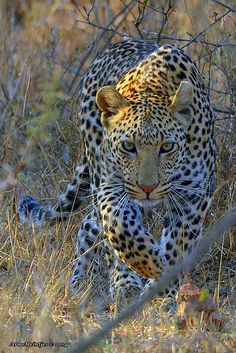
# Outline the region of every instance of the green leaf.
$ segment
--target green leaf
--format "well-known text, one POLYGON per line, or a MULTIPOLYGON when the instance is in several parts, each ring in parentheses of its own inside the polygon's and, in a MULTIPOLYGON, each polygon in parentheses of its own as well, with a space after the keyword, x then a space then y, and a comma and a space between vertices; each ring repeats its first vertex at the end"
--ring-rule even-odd
POLYGON ((208 288, 203 288, 201 292, 200 291, 199 301, 203 302, 203 301, 207 300, 208 296, 209 296, 209 292, 208 288))

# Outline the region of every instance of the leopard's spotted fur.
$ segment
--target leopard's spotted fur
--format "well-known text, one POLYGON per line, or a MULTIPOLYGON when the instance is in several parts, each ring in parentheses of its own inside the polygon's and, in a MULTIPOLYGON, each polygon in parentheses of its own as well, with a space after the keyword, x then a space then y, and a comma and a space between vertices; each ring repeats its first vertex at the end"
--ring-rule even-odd
POLYGON ((28 220, 32 216, 35 223, 39 226, 43 219, 51 221, 65 217, 80 206, 84 196, 92 192, 94 203, 93 212, 88 215, 80 226, 76 256, 77 260, 71 278, 71 284, 75 289, 92 262, 94 274, 102 259, 101 252, 94 245, 103 238, 113 256, 109 256, 111 287, 116 290, 118 286, 143 288, 144 279, 151 278, 156 280, 164 272, 170 270, 196 242, 202 232, 202 223, 214 189, 215 149, 213 130, 214 114, 201 76, 192 60, 181 50, 171 45, 158 46, 151 42, 129 40, 115 45, 101 54, 93 63, 84 77, 79 104, 80 123, 85 149, 84 161, 77 167, 73 179, 57 203, 45 207, 30 197, 25 198, 20 202, 19 211, 22 220, 28 220), (160 243, 145 227, 142 221, 145 208, 156 206, 161 203, 165 205, 166 211, 160 243))

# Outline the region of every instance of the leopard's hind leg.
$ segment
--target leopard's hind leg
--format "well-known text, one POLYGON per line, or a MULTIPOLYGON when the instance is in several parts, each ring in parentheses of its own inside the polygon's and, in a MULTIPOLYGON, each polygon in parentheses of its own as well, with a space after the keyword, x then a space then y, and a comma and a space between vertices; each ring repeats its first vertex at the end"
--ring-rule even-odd
POLYGON ((73 292, 77 291, 86 282, 91 283, 98 274, 99 276, 99 269, 101 265, 102 258, 102 253, 104 253, 104 247, 103 243, 102 238, 101 228, 93 216, 89 215, 83 221, 79 229, 77 239, 76 249, 74 262, 72 274, 70 280, 70 284, 73 292))

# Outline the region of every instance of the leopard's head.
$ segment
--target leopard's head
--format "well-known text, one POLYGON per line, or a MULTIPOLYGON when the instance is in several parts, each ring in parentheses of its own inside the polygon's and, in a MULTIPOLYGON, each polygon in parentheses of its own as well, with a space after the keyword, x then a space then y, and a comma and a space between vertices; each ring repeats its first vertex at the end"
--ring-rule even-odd
POLYGON ((131 198, 143 206, 152 206, 157 204, 163 199, 170 188, 171 182, 181 166, 185 161, 185 156, 189 153, 187 141, 187 131, 192 119, 192 110, 191 105, 193 97, 193 89, 191 84, 187 81, 182 81, 174 94, 170 96, 150 93, 149 91, 143 92, 141 96, 134 100, 128 100, 113 87, 107 86, 100 89, 97 94, 97 104, 101 112, 101 121, 105 130, 104 135, 104 144, 106 152, 106 161, 109 171, 112 164, 112 170, 119 174, 122 178, 125 191, 131 198))

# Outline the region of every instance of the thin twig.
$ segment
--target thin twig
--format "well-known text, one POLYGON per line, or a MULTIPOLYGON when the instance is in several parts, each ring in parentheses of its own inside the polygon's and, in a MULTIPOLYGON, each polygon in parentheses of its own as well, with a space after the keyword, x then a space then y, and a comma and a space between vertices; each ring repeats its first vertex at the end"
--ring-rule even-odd
MULTIPOLYGON (((223 43, 219 42, 219 43, 210 42, 197 39, 199 40, 193 40, 194 43, 202 45, 207 45, 217 47, 229 47, 236 48, 236 44, 232 43, 223 43)), ((161 34, 160 37, 161 40, 169 40, 177 42, 184 42, 188 43, 190 41, 189 39, 179 38, 171 36, 161 34)), ((149 37, 149 40, 154 40, 156 41, 159 34, 160 33, 154 32, 153 32, 142 29, 141 31, 145 34, 154 37, 149 37)), ((232 34, 233 33, 230 33, 230 37, 232 34)))
POLYGON ((218 113, 227 114, 235 114, 236 112, 236 111, 229 108, 228 109, 224 109, 215 107, 213 107, 214 111, 218 113))
POLYGON ((138 2, 138 8, 139 14, 138 12, 138 17, 134 22, 135 27, 139 34, 142 39, 143 39, 143 37, 139 27, 141 24, 144 18, 144 16, 148 0, 144 0, 144 2, 142 3, 138 2))
POLYGON ((228 5, 221 2, 217 0, 211 0, 211 1, 220 5, 228 9, 232 12, 236 12, 236 9, 231 7, 228 5))
POLYGON ((182 49, 188 46, 193 42, 200 36, 205 33, 210 29, 218 22, 226 16, 232 11, 230 10, 229 10, 224 13, 224 14, 219 17, 212 23, 202 31, 196 35, 186 44, 182 47, 182 49))
POLYGON ((168 21, 169 14, 170 15, 173 11, 175 2, 174 0, 172 4, 172 1, 170 0, 166 0, 165 3, 162 8, 163 12, 162 14, 162 18, 159 31, 157 36, 156 43, 159 43, 161 38, 162 33, 168 21), (168 3, 166 11, 165 8, 167 3, 168 3))

